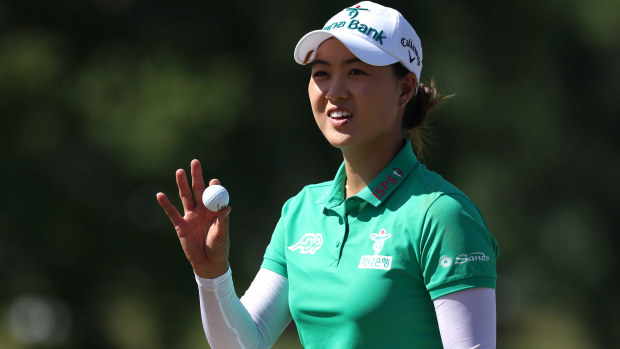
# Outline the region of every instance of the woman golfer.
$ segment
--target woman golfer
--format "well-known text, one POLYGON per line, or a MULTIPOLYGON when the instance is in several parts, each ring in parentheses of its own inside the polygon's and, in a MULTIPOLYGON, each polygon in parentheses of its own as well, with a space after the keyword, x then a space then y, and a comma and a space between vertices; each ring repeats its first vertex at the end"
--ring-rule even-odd
POLYGON ((307 186, 285 204, 260 268, 252 284, 241 299, 236 296, 228 262, 229 244, 228 224, 230 207, 217 213, 206 210, 200 199, 205 187, 199 161, 191 162, 192 185, 190 189, 184 170, 177 170, 176 178, 184 211, 183 217, 163 194, 158 192, 157 199, 173 223, 187 258, 193 267, 198 284, 204 329, 212 348, 266 348, 271 346, 293 318, 304 348, 496 348, 495 296, 497 244, 476 207, 461 191, 420 163, 414 154, 421 144, 419 129, 429 111, 442 100, 432 85, 421 85, 422 49, 418 35, 398 11, 365 1, 339 12, 320 29, 302 36, 294 52, 296 62, 312 66, 308 93, 316 123, 328 142, 342 152, 343 162, 332 181, 307 186))

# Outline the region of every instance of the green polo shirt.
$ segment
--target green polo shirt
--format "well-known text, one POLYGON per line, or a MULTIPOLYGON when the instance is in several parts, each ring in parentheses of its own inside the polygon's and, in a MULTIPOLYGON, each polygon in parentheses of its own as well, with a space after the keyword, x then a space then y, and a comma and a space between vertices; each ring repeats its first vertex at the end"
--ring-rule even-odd
POLYGON ((356 195, 345 199, 344 190, 346 175, 343 164, 332 181, 307 186, 298 194, 286 202, 264 257, 263 267, 287 277, 289 281, 289 305, 304 348, 442 348, 441 341, 432 299, 457 291, 474 287, 496 288, 496 259, 499 253, 497 242, 489 232, 478 209, 461 191, 437 174, 429 170, 415 158, 410 143, 406 142, 404 147, 370 185, 356 195))

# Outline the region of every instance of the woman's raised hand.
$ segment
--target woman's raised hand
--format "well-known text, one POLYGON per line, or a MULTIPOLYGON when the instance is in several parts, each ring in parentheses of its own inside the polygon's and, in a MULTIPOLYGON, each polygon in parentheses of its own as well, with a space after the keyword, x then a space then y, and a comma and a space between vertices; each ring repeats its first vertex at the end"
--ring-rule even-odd
MULTIPOLYGON (((157 193, 157 200, 172 222, 186 257, 197 275, 204 278, 214 278, 224 274, 228 270, 229 240, 229 215, 231 208, 227 207, 218 212, 209 211, 202 203, 202 195, 205 188, 200 162, 192 159, 191 166, 192 187, 190 189, 185 171, 181 169, 176 171, 176 180, 179 190, 179 194, 184 210, 183 217, 163 192, 157 193)), ((220 184, 219 180, 213 178, 208 185, 220 184)))

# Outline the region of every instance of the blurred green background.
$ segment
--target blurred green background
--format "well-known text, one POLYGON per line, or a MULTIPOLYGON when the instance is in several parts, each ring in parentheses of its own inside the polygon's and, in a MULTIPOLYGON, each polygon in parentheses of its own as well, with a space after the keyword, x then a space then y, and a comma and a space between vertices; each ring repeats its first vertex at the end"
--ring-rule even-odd
MULTIPOLYGON (((0 347, 4 349, 33 348, 208 348, 201 326, 196 284, 168 219, 155 201, 156 191, 168 193, 179 208, 174 171, 188 166, 192 158, 201 159, 206 178, 219 177, 231 193, 231 261, 238 293, 243 293, 257 270, 284 201, 306 185, 331 179, 341 161, 339 151, 330 147, 315 126, 307 97, 308 69, 293 63, 293 48, 303 34, 319 27, 339 10, 355 3, 339 1, 174 1, 114 0, 64 1, 0 0, 0 98, 3 199, 0 214, 0 347)), ((424 46, 423 81, 434 76, 443 92, 457 94, 436 115, 431 125, 435 139, 425 162, 468 194, 479 206, 502 249, 498 265, 498 348, 611 348, 620 342, 617 220, 620 213, 620 2, 616 0, 510 1, 382 1, 400 10, 416 27, 424 46)), ((290 327, 275 348, 299 348, 295 330, 290 327)))

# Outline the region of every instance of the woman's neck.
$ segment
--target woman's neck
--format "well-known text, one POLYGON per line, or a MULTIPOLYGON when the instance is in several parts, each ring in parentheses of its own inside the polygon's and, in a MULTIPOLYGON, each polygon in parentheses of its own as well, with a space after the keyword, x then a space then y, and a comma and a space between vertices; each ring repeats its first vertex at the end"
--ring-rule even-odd
POLYGON ((402 139, 397 142, 386 143, 379 146, 375 144, 367 147, 361 146, 354 149, 344 149, 342 150, 347 178, 345 193, 346 197, 355 195, 365 188, 388 164, 402 148, 403 144, 402 139))

